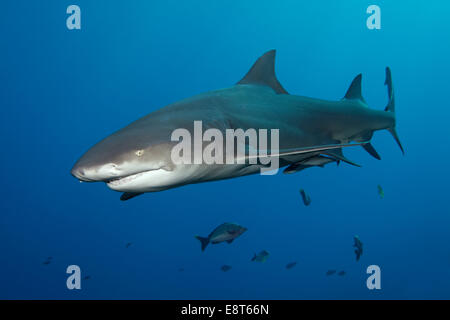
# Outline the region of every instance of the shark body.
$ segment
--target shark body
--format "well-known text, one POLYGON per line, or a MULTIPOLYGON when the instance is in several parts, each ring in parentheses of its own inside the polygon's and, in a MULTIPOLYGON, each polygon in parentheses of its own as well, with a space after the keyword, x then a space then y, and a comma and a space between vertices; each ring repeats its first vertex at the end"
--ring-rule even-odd
POLYGON ((388 129, 404 152, 395 130, 395 102, 390 69, 386 68, 386 84, 388 88, 388 104, 385 110, 375 110, 368 107, 361 94, 361 74, 354 79, 343 99, 336 101, 330 101, 288 94, 275 77, 275 49, 260 57, 241 81, 232 87, 208 92, 173 103, 138 120, 107 137, 92 147, 76 162, 71 171, 72 175, 81 181, 96 182, 105 182, 111 189, 123 192, 121 200, 127 200, 142 193, 160 191, 189 184, 238 177, 259 172, 261 164, 174 164, 171 158, 171 151, 176 143, 170 139, 173 131, 179 128, 183 128, 194 134, 194 121, 202 121, 204 129, 215 128, 222 132, 228 129, 279 129, 279 150, 278 154, 280 167, 288 166, 286 173, 299 171, 317 164, 321 166, 326 163, 343 161, 355 165, 342 154, 342 147, 361 145, 375 158, 381 158, 370 143, 374 131, 388 129))

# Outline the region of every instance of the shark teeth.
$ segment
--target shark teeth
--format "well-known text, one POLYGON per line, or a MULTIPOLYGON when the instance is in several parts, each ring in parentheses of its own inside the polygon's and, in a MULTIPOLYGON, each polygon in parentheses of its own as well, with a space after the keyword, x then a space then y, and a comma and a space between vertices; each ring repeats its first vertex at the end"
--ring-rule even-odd
POLYGON ((115 179, 108 181, 107 184, 113 186, 119 186, 125 183, 127 183, 134 180, 135 179, 144 174, 144 172, 142 172, 128 176, 115 179))

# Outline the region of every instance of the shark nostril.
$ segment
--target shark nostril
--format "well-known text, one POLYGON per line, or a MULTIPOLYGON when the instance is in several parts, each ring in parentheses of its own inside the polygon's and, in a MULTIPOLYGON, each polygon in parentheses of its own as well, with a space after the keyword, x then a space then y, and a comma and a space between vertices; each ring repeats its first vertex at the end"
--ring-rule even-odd
POLYGON ((85 169, 84 167, 79 165, 80 164, 75 164, 72 168, 70 172, 71 174, 72 175, 77 178, 80 179, 84 177, 86 173, 85 174, 85 169))
POLYGON ((117 176, 121 174, 121 169, 117 164, 113 163, 108 163, 110 164, 105 165, 103 169, 108 175, 117 176))

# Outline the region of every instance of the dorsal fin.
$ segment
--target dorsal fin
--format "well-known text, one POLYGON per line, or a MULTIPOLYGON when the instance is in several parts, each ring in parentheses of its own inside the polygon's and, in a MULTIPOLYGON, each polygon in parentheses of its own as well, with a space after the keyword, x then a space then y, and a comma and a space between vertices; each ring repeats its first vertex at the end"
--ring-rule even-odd
POLYGON ((362 83, 362 74, 358 74, 353 80, 347 92, 344 97, 344 99, 358 99, 364 102, 364 98, 362 96, 361 81, 362 83))
POLYGON ((260 57, 254 64, 248 72, 237 84, 255 84, 268 86, 272 88, 276 93, 281 94, 289 94, 282 86, 277 79, 275 73, 275 60, 276 50, 270 50, 260 57))

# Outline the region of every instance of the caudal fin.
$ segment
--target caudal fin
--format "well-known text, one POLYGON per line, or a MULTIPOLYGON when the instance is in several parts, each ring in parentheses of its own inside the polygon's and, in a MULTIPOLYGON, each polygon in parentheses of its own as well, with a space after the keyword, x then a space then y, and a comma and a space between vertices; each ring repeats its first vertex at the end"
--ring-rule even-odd
POLYGON ((203 252, 209 243, 209 238, 197 236, 196 234, 195 238, 198 239, 201 243, 201 249, 203 252))
MULTIPOLYGON (((391 71, 389 67, 386 67, 386 76, 385 85, 387 85, 388 95, 388 103, 385 109, 386 112, 393 112, 395 117, 395 99, 393 85, 392 80, 391 71)), ((388 128, 388 130, 391 134, 397 143, 403 154, 404 154, 404 150, 401 143, 397 133, 395 129, 395 123, 394 126, 390 128, 388 128)))

